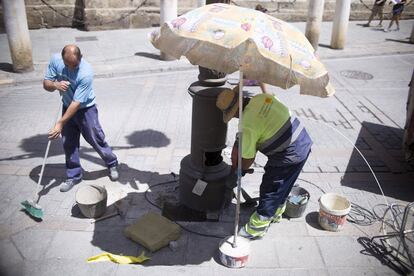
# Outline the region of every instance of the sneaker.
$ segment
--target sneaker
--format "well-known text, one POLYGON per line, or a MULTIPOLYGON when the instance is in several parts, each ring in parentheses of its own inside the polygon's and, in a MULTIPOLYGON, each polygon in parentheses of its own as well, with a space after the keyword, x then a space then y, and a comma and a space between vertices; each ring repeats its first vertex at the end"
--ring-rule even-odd
POLYGON ((370 24, 368 23, 364 24, 361 26, 366 27, 370 27, 370 24))
POLYGON ((390 32, 390 29, 388 28, 384 28, 384 32, 390 32))
POLYGON ((399 31, 400 29, 398 26, 395 30, 395 31, 399 31))
POLYGON ((77 179, 69 178, 71 179, 66 179, 66 181, 60 185, 60 192, 66 192, 70 190, 73 186, 81 182, 81 179, 77 179))
POLYGON ((119 173, 117 167, 118 166, 113 166, 109 168, 108 167, 109 175, 110 179, 113 181, 117 181, 119 178, 119 173))
POLYGON ((269 217, 262 216, 260 215, 255 211, 251 216, 249 221, 245 226, 240 229, 239 234, 241 236, 253 240, 262 238, 266 233, 271 223, 271 218, 269 217))
POLYGON ((281 221, 283 213, 285 212, 286 208, 286 203, 285 203, 277 209, 274 216, 272 217, 272 221, 270 222, 275 223, 279 223, 281 221))

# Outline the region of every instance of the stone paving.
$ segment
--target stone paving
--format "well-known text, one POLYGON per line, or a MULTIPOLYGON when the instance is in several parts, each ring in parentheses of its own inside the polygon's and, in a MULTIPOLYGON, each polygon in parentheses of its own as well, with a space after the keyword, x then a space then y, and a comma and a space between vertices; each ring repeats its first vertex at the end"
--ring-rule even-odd
MULTIPOLYGON (((343 194, 354 203, 370 210, 385 202, 367 165, 352 145, 355 144, 371 165, 384 191, 387 201, 405 204, 414 200, 413 166, 404 162, 401 147, 405 115, 405 105, 414 62, 414 46, 403 42, 410 33, 413 21, 403 21, 401 31, 384 34, 373 28, 362 28, 359 22, 350 22, 348 47, 340 52, 320 46, 321 58, 327 67, 337 92, 333 97, 325 99, 299 95, 297 86, 285 92, 273 86, 269 89, 291 108, 292 112, 303 121, 314 141, 313 151, 297 183, 310 192, 311 198, 304 216, 297 219, 285 219, 271 227, 264 239, 252 242, 252 249, 247 267, 239 270, 224 268, 217 259, 217 249, 222 237, 232 234, 233 229, 234 205, 222 211, 219 222, 192 222, 180 223, 188 230, 217 237, 207 237, 183 230, 175 251, 168 247, 149 255, 152 259, 141 265, 119 265, 111 263, 86 263, 86 259, 103 251, 127 255, 138 255, 144 248, 124 237, 123 229, 148 211, 161 212, 151 203, 160 206, 165 200, 176 200, 177 187, 174 174, 178 175, 181 159, 190 152, 191 123, 191 98, 186 91, 189 85, 197 79, 198 71, 185 60, 165 62, 156 59, 157 51, 148 44, 145 36, 151 29, 92 32, 85 33, 69 29, 31 30, 36 71, 21 76, 6 71, 10 59, 5 35, 0 34, 0 116, 0 233, 0 275, 151 275, 231 275, 235 274, 284 275, 398 275, 401 271, 383 263, 368 248, 367 238, 380 234, 380 222, 367 226, 350 223, 340 232, 329 232, 321 229, 317 221, 318 199, 325 191, 343 194), (44 176, 40 202, 45 212, 44 220, 37 223, 20 210, 19 202, 32 197, 38 178, 47 141, 46 134, 56 115, 59 103, 58 95, 43 92, 41 78, 49 56, 78 36, 96 36, 98 40, 79 43, 85 57, 93 64, 98 75, 94 83, 99 107, 99 115, 109 143, 119 157, 121 177, 116 183, 110 181, 99 157, 85 141, 81 142, 82 164, 86 172, 84 181, 68 193, 60 193, 58 188, 64 179, 64 158, 60 141, 53 141, 44 176), (114 201, 125 200, 129 206, 126 218, 115 217, 95 224, 81 216, 75 204, 75 194, 78 187, 93 183, 106 186, 109 194, 109 212, 114 209, 114 201)), ((266 159, 258 155, 255 174, 246 176, 242 184, 257 189, 266 159)), ((233 144, 237 121, 229 124, 228 145, 233 144)), ((253 208, 244 206, 241 215, 241 225, 247 220, 253 208)), ((327 43, 329 36, 325 31, 321 38, 321 44, 327 43)), ((324 23, 323 30, 328 31, 331 23, 324 23)), ((236 79, 238 75, 229 75, 229 81, 236 79)), ((259 88, 251 87, 250 92, 257 93, 259 88)), ((228 162, 228 150, 222 154, 228 162)), ((295 23, 301 29, 305 23, 295 23)))

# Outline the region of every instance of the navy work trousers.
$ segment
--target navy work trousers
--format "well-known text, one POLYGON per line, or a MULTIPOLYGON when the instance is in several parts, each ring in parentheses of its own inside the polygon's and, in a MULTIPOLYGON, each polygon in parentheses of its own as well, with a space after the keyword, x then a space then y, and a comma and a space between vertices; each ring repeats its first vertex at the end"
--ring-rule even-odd
POLYGON ((264 168, 265 172, 263 176, 260 188, 260 195, 259 204, 257 208, 257 213, 262 216, 271 217, 275 215, 277 208, 284 204, 308 157, 309 153, 302 162, 287 165, 280 162, 280 166, 269 160, 264 168))
MULTIPOLYGON (((72 179, 81 179, 83 175, 79 157, 80 133, 88 143, 93 147, 103 160, 108 168, 117 165, 117 158, 105 140, 105 135, 99 122, 98 117, 98 111, 95 105, 91 107, 78 110, 74 116, 65 124, 62 130, 63 146, 65 154, 66 160, 67 178, 72 179)), ((67 110, 64 107, 63 113, 67 110)))

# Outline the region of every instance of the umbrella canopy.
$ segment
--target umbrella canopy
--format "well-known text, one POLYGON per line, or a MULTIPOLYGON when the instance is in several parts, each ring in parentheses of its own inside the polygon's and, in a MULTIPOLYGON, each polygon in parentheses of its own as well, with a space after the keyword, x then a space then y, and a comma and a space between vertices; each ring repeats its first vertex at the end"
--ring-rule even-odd
POLYGON ((327 70, 314 53, 314 49, 304 35, 293 26, 283 21, 258 11, 246 8, 224 4, 211 4, 192 10, 169 22, 164 23, 159 30, 154 31, 151 35, 151 43, 163 52, 178 59, 183 55, 193 64, 198 65, 230 74, 239 70, 243 72, 245 78, 256 80, 286 89, 296 84, 300 85, 300 94, 311 95, 325 97, 333 95, 334 89, 330 84, 327 70))

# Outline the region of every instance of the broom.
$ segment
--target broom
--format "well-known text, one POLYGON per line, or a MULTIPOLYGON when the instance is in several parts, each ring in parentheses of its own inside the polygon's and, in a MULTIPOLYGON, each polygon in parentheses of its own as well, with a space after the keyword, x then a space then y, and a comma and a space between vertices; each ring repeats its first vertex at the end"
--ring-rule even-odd
MULTIPOLYGON (((51 143, 51 140, 48 140, 48 141, 41 169, 40 174, 35 191, 35 196, 34 194, 33 200, 26 200, 22 202, 21 203, 21 204, 25 211, 31 216, 38 219, 42 219, 43 217, 43 209, 38 203, 40 199, 39 191, 40 185, 42 180, 45 167, 51 143)), ((56 117, 55 124, 59 118, 60 118, 61 114, 62 105, 60 104, 59 110, 57 115, 56 117)))

